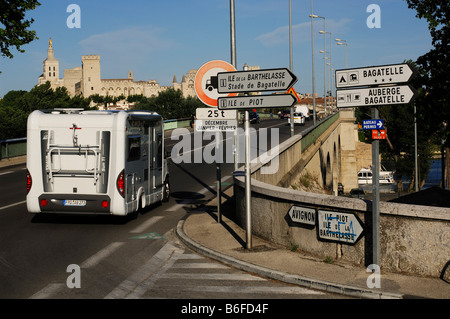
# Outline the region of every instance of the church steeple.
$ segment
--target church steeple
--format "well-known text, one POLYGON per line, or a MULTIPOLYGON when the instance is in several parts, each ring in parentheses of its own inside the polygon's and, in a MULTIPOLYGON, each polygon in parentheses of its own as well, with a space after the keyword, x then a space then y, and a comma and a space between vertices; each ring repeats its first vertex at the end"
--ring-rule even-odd
POLYGON ((47 57, 43 64, 43 75, 45 79, 51 82, 59 79, 59 62, 54 56, 54 51, 52 45, 52 40, 50 37, 49 42, 49 46, 47 52, 47 57))

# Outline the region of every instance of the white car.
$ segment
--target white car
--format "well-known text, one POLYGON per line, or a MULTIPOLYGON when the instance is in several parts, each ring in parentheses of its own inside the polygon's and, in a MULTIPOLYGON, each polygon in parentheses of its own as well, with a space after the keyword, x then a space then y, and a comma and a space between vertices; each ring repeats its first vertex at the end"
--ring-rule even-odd
POLYGON ((296 113, 293 114, 294 118, 294 124, 299 124, 304 125, 305 123, 305 119, 304 115, 300 112, 296 113))

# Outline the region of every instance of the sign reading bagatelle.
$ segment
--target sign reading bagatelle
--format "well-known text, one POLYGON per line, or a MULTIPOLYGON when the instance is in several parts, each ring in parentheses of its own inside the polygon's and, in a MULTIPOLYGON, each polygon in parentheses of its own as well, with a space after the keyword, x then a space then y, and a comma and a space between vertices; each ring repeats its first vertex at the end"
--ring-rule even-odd
POLYGON ((414 76, 414 69, 407 63, 402 64, 387 65, 350 69, 336 70, 336 88, 342 88, 360 86, 391 84, 406 83, 414 76))
POLYGON ((277 69, 252 70, 246 71, 220 72, 217 75, 218 84, 217 93, 235 93, 246 92, 269 91, 284 91, 288 89, 297 81, 297 77, 287 68, 281 68, 277 69))
POLYGON ((369 106, 404 104, 411 102, 415 94, 411 86, 407 85, 398 85, 398 86, 367 88, 361 88, 337 91, 337 107, 340 108, 346 107, 369 106))

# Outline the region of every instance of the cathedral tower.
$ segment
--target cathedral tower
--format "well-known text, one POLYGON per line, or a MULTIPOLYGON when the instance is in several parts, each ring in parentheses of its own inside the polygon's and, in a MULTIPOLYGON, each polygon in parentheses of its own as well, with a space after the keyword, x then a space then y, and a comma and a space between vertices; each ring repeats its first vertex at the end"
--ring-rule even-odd
POLYGON ((43 73, 39 80, 39 84, 43 84, 49 81, 51 85, 52 89, 54 89, 60 85, 59 76, 59 62, 54 56, 54 51, 52 45, 52 41, 50 37, 49 42, 49 46, 47 52, 47 57, 43 63, 43 73))

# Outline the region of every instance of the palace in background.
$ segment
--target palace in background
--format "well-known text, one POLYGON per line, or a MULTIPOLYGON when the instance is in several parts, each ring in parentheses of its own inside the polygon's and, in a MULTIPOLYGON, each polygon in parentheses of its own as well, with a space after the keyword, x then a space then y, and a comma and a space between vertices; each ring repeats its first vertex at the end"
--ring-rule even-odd
POLYGON ((157 96, 159 92, 172 88, 181 90, 184 97, 195 96, 194 82, 197 69, 189 70, 186 75, 183 75, 181 83, 178 83, 175 74, 174 76, 172 86, 161 86, 156 80, 140 81, 134 81, 133 72, 128 72, 127 78, 113 79, 101 79, 100 55, 86 55, 82 56, 82 66, 64 70, 64 77, 59 79, 59 62, 54 56, 54 50, 52 46, 52 40, 50 39, 46 58, 43 63, 43 73, 38 80, 38 85, 44 84, 48 81, 53 89, 60 87, 66 87, 70 96, 80 95, 87 97, 94 95, 117 97, 121 95, 127 97, 131 95, 142 95, 146 97, 157 96))

